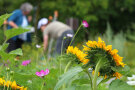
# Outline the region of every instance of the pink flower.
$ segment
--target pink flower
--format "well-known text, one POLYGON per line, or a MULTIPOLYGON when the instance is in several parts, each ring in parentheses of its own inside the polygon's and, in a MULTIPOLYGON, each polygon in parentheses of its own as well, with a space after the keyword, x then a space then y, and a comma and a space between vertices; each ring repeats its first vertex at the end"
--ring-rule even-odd
POLYGON ((47 68, 46 71, 42 70, 40 72, 36 72, 35 74, 40 77, 42 78, 46 75, 49 74, 49 70, 47 68))
POLYGON ((89 28, 89 23, 88 25, 87 21, 83 20, 82 22, 83 26, 87 28, 88 26, 89 28))
POLYGON ((23 61, 22 64, 24 66, 28 65, 31 61, 32 60, 25 60, 27 61, 23 61))

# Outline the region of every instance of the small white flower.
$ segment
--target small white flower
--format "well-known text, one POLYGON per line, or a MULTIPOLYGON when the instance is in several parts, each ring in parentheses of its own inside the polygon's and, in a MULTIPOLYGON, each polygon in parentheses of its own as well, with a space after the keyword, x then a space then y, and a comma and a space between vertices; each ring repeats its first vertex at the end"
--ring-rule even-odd
POLYGON ((135 75, 132 75, 132 77, 128 77, 126 78, 130 81, 135 81, 135 75))
POLYGON ((89 71, 92 72, 93 68, 88 68, 89 71))
POLYGON ((41 48, 41 46, 37 44, 36 46, 37 48, 41 48))
POLYGON ((67 34, 67 37, 73 37, 73 34, 67 34))
POLYGON ((135 81, 127 81, 127 84, 131 85, 135 85, 135 81))
POLYGON ((30 80, 26 81, 29 83, 32 83, 32 81, 30 80))

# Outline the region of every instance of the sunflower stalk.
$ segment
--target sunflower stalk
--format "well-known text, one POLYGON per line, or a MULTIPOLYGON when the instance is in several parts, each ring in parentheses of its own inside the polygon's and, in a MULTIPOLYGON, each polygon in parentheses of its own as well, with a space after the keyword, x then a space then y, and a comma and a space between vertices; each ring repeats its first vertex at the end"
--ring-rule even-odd
MULTIPOLYGON (((66 73, 68 69, 72 62, 73 61, 69 61, 64 70, 64 73, 66 73)), ((63 89, 64 90, 66 86, 65 87, 65 83, 62 87, 63 89)))
POLYGON ((103 62, 103 58, 99 59, 99 61, 97 63, 95 70, 93 81, 93 85, 91 86, 93 86, 93 90, 97 90, 97 83, 98 73, 103 64, 104 60, 103 62))

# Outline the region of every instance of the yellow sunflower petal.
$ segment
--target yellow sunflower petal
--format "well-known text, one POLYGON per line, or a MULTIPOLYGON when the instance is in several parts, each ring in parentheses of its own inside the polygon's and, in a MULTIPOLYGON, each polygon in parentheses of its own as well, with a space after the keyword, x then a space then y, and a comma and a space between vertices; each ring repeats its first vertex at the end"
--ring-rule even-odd
POLYGON ((121 79, 119 78, 123 75, 117 72, 116 72, 112 75, 116 77, 116 79, 121 79))

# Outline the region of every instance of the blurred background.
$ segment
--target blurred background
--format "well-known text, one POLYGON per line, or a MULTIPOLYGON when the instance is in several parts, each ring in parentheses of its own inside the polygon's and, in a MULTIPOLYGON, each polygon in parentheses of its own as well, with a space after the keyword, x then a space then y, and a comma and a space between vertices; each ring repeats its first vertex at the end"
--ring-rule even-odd
MULTIPOLYGON (((42 43, 42 34, 40 30, 37 30, 37 24, 39 19, 45 17, 50 19, 54 17, 54 13, 57 12, 58 16, 57 20, 65 23, 73 27, 75 33, 78 27, 81 23, 82 20, 86 20, 89 23, 90 27, 86 29, 87 28, 82 28, 79 32, 75 40, 75 45, 80 46, 84 41, 91 40, 97 40, 98 35, 99 36, 105 40, 107 44, 112 44, 113 48, 115 48, 119 50, 119 54, 124 57, 125 62, 126 62, 130 65, 132 70, 135 71, 134 69, 135 65, 135 28, 135 7, 134 9, 135 4, 135 0, 0 0, 0 15, 7 13, 12 13, 15 9, 19 9, 22 3, 27 2, 31 3, 34 7, 34 9, 31 14, 33 18, 31 23, 30 24, 30 25, 35 27, 35 32, 34 32, 32 37, 36 37, 36 39, 38 39, 36 43, 42 43)), ((0 33, 0 43, 2 43, 4 39, 3 36, 3 28, 1 28, 0 33)), ((29 51, 23 50, 27 52, 29 51)), ((32 42, 34 42, 33 39, 32 42)), ((26 47, 26 45, 23 46, 26 47)))

